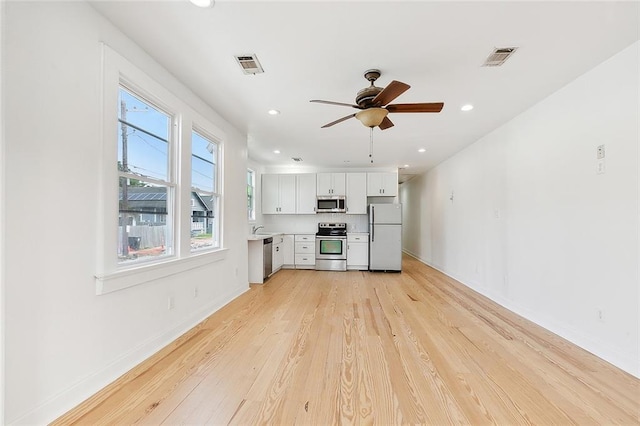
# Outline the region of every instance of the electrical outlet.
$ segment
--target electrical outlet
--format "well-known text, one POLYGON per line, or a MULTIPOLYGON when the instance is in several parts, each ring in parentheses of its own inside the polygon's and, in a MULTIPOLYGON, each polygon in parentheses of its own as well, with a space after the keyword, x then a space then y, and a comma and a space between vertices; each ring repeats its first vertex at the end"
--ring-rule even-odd
POLYGON ((173 310, 175 306, 174 298, 173 296, 169 296, 168 299, 168 310, 173 310))
POLYGON ((599 145, 597 148, 597 159, 604 159, 605 157, 605 145, 603 144, 604 145, 599 145))
POLYGON ((598 320, 601 322, 604 322, 604 313, 603 309, 599 308, 596 311, 598 320))
POLYGON ((197 298, 199 294, 199 290, 197 286, 195 286, 194 289, 194 298, 197 298))
POLYGON ((604 174, 606 169, 605 168, 605 163, 604 159, 601 159, 597 161, 597 166, 596 170, 597 174, 604 174))

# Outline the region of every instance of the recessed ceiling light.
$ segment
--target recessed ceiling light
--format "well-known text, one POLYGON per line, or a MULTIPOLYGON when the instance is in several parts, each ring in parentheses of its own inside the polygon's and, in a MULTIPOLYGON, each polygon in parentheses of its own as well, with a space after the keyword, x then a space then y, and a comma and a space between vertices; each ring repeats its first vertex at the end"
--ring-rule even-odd
POLYGON ((419 151, 418 152, 422 153, 426 152, 426 149, 425 148, 421 148, 417 150, 419 151))
POLYGON ((268 114, 272 115, 276 115, 280 114, 280 111, 279 110, 271 109, 268 112, 268 114))
POLYGON ((215 1, 213 0, 190 0, 191 3, 197 6, 202 8, 206 8, 213 7, 215 3, 215 1))
POLYGON ((411 167, 407 164, 406 164, 402 167, 406 168, 411 167))
POLYGON ((280 150, 274 150, 273 153, 278 154, 280 154, 280 150))
POLYGON ((469 104, 468 104, 461 106, 461 110, 467 112, 465 111, 469 111, 473 109, 474 108, 473 105, 469 104))

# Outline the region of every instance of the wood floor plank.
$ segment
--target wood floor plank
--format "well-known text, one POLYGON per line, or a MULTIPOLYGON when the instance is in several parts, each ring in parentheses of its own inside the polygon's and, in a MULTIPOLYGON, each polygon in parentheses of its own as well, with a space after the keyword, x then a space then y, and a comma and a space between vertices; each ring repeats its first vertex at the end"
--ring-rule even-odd
POLYGON ((640 424, 640 381, 559 337, 510 312, 459 283, 412 258, 403 257, 403 273, 384 273, 281 270, 263 285, 255 286, 154 356, 64 416, 53 424, 226 424, 376 424, 380 425, 401 424, 640 424))

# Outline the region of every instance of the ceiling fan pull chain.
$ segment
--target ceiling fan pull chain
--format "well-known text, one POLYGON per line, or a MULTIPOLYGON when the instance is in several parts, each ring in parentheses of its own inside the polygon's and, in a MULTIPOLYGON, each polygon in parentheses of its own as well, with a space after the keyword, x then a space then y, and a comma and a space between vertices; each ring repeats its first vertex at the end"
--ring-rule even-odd
POLYGON ((373 164, 373 127, 371 127, 370 130, 370 150, 369 155, 370 159, 370 163, 373 164))

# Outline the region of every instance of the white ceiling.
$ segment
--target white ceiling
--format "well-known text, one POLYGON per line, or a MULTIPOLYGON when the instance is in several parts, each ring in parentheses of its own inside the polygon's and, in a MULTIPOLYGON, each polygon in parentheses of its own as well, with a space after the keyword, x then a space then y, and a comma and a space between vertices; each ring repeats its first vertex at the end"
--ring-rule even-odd
POLYGON ((323 130, 320 126, 354 112, 350 107, 308 103, 311 98, 353 103, 357 91, 369 84, 363 77, 364 70, 377 67, 383 73, 375 85, 383 87, 395 79, 413 86, 394 102, 399 103, 444 101, 445 105, 441 114, 389 114, 395 126, 384 131, 374 130, 374 167, 410 165, 401 173, 414 174, 427 170, 478 139, 640 38, 638 2, 546 2, 306 1, 217 1, 214 8, 202 9, 182 1, 156 1, 92 2, 93 6, 248 137, 249 157, 264 165, 291 165, 324 168, 361 168, 369 166, 369 130, 354 118, 323 130), (518 51, 500 68, 480 67, 494 47, 519 46, 518 51), (256 53, 266 73, 258 75, 243 75, 233 56, 256 53), (459 108, 468 102, 476 106, 472 112, 462 112, 459 108), (277 117, 266 114, 269 108, 282 111, 277 117), (294 163, 290 157, 302 157, 303 163, 294 163), (426 148, 422 155, 416 150, 426 148))

